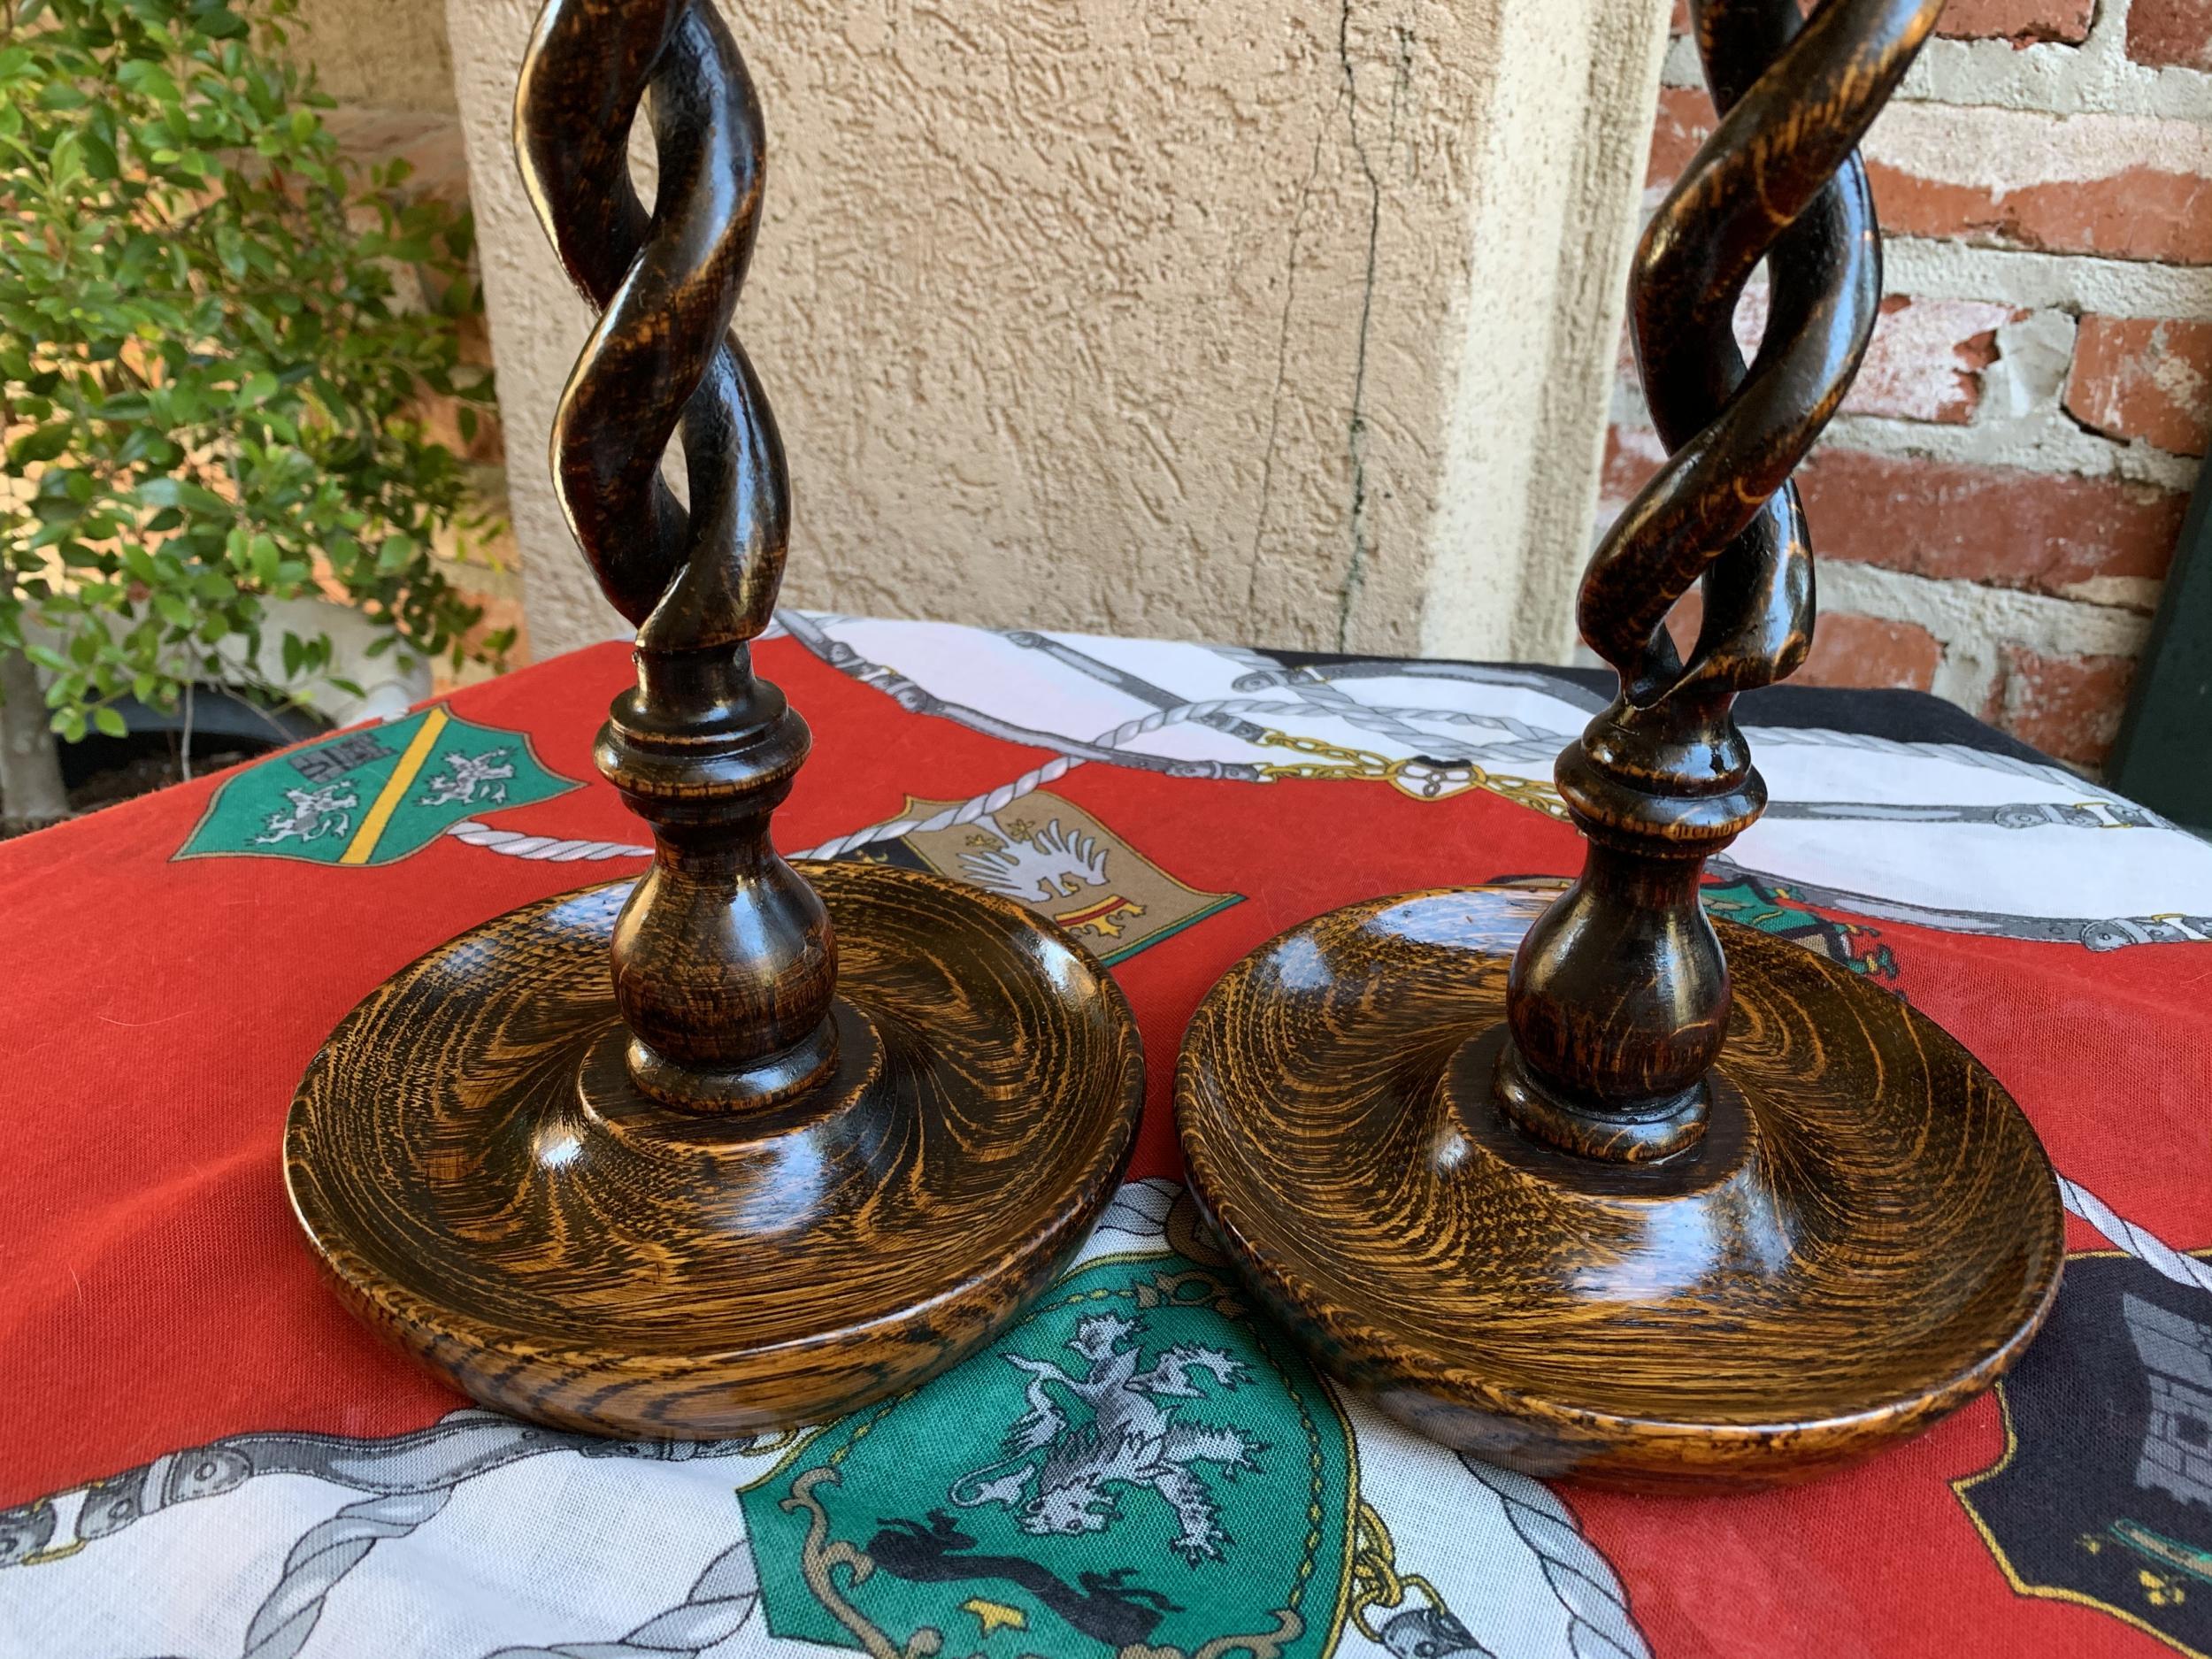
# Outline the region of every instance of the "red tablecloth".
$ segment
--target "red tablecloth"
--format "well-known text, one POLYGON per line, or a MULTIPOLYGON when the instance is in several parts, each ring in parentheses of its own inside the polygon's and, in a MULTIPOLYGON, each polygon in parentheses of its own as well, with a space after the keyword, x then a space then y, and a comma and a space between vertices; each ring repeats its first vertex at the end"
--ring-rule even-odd
POLYGON ((1658 1501, 1545 1484, 1458 1459, 1344 1400, 1245 1304, 1180 1199, 1168 1090, 1181 1027, 1216 975, 1256 943, 1326 907, 1399 888, 1570 874, 1578 845, 1547 791, 1550 757, 1601 699, 1570 677, 794 616, 758 659, 811 721, 818 748, 776 829, 782 848, 921 864, 1007 890, 1081 932, 1128 989, 1150 1057, 1150 1107, 1132 1179, 1078 1270, 1012 1336, 914 1395, 776 1442, 637 1448, 542 1432, 472 1410, 355 1325, 321 1284, 283 1201, 278 1142, 294 1084, 328 1029, 386 975, 455 933, 532 898, 638 871, 641 830, 590 767, 590 741, 627 668, 613 646, 547 663, 418 711, 0 847, 6 1249, 0 1276, 0 1653, 28 1658, 795 1653, 1189 1655, 2083 1653, 2212 1650, 2212 1264, 2211 1132, 2212 848, 1963 721, 1931 725, 1926 705, 1771 696, 1746 709, 1775 809, 1711 876, 1712 907, 1843 959, 1938 1018, 1989 1063, 2033 1118, 2066 1182, 2071 1257, 2055 1320, 2009 1382, 1916 1443, 1804 1490, 1745 1498, 1658 1501), (1111 1421, 1107 1372, 1179 1422, 1224 1430, 1170 1469, 1048 1494, 1056 1470, 1002 1448, 1010 1426, 1041 1402, 1063 1422, 1064 1452, 1111 1421))

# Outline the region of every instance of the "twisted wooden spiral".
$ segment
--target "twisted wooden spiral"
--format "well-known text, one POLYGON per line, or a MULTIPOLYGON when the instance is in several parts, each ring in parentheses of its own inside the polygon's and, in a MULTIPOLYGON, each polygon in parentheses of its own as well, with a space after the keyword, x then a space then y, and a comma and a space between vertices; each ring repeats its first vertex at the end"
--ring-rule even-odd
POLYGON ((759 219, 764 141, 760 109, 741 57, 709 0, 547 0, 534 33, 517 94, 516 141, 534 204, 567 271, 600 315, 559 401, 552 442, 553 473, 567 519, 611 603, 637 627, 638 687, 616 701, 596 749, 599 767, 655 830, 656 862, 625 910, 611 946, 617 996, 632 1033, 628 1066, 637 1085, 665 1102, 703 1110, 766 1103, 824 1076, 834 1059, 834 940, 817 895, 772 849, 767 825, 810 746, 806 727, 775 688, 752 675, 748 643, 769 624, 787 545, 789 477, 764 391, 730 326, 759 219), (626 140, 645 102, 659 159, 656 204, 649 216, 629 180, 626 140), (688 480, 688 511, 661 477, 661 457, 679 433, 688 480))
MULTIPOLYGON (((717 1439, 826 1421, 917 1387, 991 1340, 1061 1273, 1122 1178, 1144 1105, 1142 1048, 1126 1002, 1094 957, 1016 902, 940 877, 871 864, 811 865, 819 892, 775 853, 769 826, 810 746, 806 725, 751 667, 749 643, 767 624, 786 549, 787 475, 764 396, 729 328, 760 208, 762 119, 743 66, 709 0, 545 0, 520 80, 517 138, 536 206, 563 259, 600 317, 560 402, 551 457, 566 514, 608 596, 636 626, 636 685, 615 700, 595 749, 598 767, 653 831, 653 866, 641 879, 543 900, 472 929, 380 986, 319 1052, 287 1120, 287 1187, 306 1233, 353 1306, 462 1389, 503 1411, 592 1432, 717 1439), (649 216, 629 187, 625 138, 648 95, 661 173, 649 216), (680 435, 689 475, 687 513, 657 476, 669 438, 680 435)), ((734 1620, 732 1585, 707 1576, 686 1606, 625 1639, 657 1650, 734 1620)))
POLYGON ((1670 457, 1614 525, 1592 559, 1578 599, 1583 636, 1620 673, 1620 695, 1559 761, 1560 790, 1591 845, 1582 878, 1530 932, 1516 961, 1509 1016, 1514 1039, 1500 1072, 1500 1099, 1524 1126, 1572 1150, 1637 1161, 1682 1150, 1703 1130, 1706 1075, 1720 1050, 1731 1005, 1725 960, 1696 900, 1701 864, 1756 819, 1766 795, 1731 713, 1734 696, 1792 673, 1809 649, 1814 617, 1813 561, 1792 472, 1835 411, 1859 368, 1877 314, 1881 289, 1878 232, 1857 144, 1933 27, 1942 0, 1825 0, 1802 21, 1797 0, 1701 0, 1692 7, 1698 46, 1721 120, 1649 223, 1633 265, 1631 321, 1649 406, 1670 457), (1763 259, 1771 285, 1769 319, 1754 361, 1744 363, 1731 323, 1746 283, 1763 259), (1668 611, 1698 582, 1705 598, 1701 635, 1685 663, 1663 626, 1668 611))
POLYGON ((641 648, 667 651, 753 638, 767 626, 787 556, 789 481, 780 440, 758 380, 729 327, 752 250, 761 205, 764 141, 760 108, 741 57, 714 8, 702 0, 550 0, 540 16, 523 70, 516 109, 516 142, 532 201, 572 281, 602 314, 561 396, 553 434, 553 469, 565 514, 611 603, 641 631, 641 648), (626 139, 647 92, 659 166, 656 206, 649 217, 629 179, 626 139), (661 458, 680 422, 692 509, 687 513, 660 474, 661 458))

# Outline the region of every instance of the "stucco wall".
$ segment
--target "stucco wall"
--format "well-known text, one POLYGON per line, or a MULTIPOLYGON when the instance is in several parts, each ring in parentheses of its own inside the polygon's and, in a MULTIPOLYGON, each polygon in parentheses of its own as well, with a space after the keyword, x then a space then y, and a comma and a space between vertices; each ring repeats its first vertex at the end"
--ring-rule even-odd
MULTIPOLYGON (((1567 589, 1595 492, 1610 359, 1589 342, 1611 337, 1664 18, 1642 0, 1561 8, 1528 0, 1468 4, 1070 0, 764 0, 730 19, 764 93, 771 144, 767 213, 739 325, 783 425, 795 472, 795 527, 787 597, 836 609, 1368 649, 1510 649, 1517 626, 1564 649, 1563 607, 1530 614, 1529 538, 1567 589), (1586 143, 1593 119, 1617 137, 1586 143)), ((486 273, 534 641, 541 652, 616 631, 562 528, 536 454, 586 325, 528 212, 509 150, 511 91, 535 0, 451 0, 449 27, 486 273)))
POLYGON ((303 0, 291 31, 297 54, 313 64, 323 89, 342 104, 397 111, 453 113, 457 106, 442 0, 303 0))

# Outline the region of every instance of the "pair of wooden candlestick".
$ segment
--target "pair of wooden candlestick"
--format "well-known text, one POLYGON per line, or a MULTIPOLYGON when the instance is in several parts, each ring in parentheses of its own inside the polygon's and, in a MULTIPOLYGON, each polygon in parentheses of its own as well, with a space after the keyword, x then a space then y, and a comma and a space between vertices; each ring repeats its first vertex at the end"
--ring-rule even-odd
MULTIPOLYGON (((1672 455, 1595 554, 1580 599, 1585 636, 1620 672, 1620 695, 1559 761, 1559 788, 1589 846, 1582 878, 1549 905, 1519 889, 1445 890, 1351 906, 1300 926, 1232 968, 1194 1016, 1177 1069, 1176 1107, 1193 1189, 1237 1268, 1332 1372, 1425 1434, 1524 1468, 1639 1483, 1799 1478, 1916 1431, 1986 1386, 2018 1355, 2050 1307, 2062 1250, 2056 1186, 2032 1130, 1993 1077, 1932 1022, 1824 960, 1703 916, 1699 875, 1764 803, 1730 704, 1802 660, 1813 621, 1810 556, 1791 474, 1856 373, 1879 301, 1878 231, 1855 146, 1932 27, 1941 0, 1825 0, 1801 26, 1795 0, 1704 0, 1697 36, 1723 121, 1652 221, 1637 257, 1632 319, 1655 420, 1672 455), (1730 332, 1736 297, 1763 258, 1773 289, 1766 340, 1747 366, 1730 332), (1686 664, 1662 622, 1700 580, 1705 623, 1686 664)), ((800 717, 749 666, 785 560, 787 483, 777 429, 730 324, 759 215, 763 137, 752 86, 710 0, 548 0, 524 65, 516 132, 534 199, 566 267, 602 315, 559 405, 552 457, 571 525, 614 605, 637 627, 638 687, 616 701, 596 757, 656 841, 649 875, 534 904, 466 933, 381 986, 334 1034, 305 1075, 287 1129, 287 1179, 308 1235, 356 1308, 480 1401, 545 1422, 617 1434, 722 1436, 817 1421, 923 1382, 1001 1333, 1067 1263, 1122 1177, 1141 1110, 1143 1056, 1124 998, 1091 956, 1013 902, 878 864, 786 864, 768 831, 810 742, 800 717), (628 182, 626 137, 648 92, 661 180, 649 217, 628 182), (679 432, 691 481, 687 511, 660 479, 662 451, 679 432)))

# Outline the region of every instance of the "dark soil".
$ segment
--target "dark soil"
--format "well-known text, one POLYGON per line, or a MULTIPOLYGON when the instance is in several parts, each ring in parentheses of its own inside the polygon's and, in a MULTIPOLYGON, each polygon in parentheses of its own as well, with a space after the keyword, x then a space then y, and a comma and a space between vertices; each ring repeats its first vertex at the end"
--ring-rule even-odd
MULTIPOLYGON (((119 766, 104 769, 67 791, 73 817, 81 816, 183 780, 180 763, 174 756, 156 751, 142 754, 119 766)), ((198 777, 219 772, 256 757, 262 750, 221 749, 192 757, 192 776, 198 777)), ((30 819, 0 815, 0 841, 25 834, 63 820, 30 819)))

